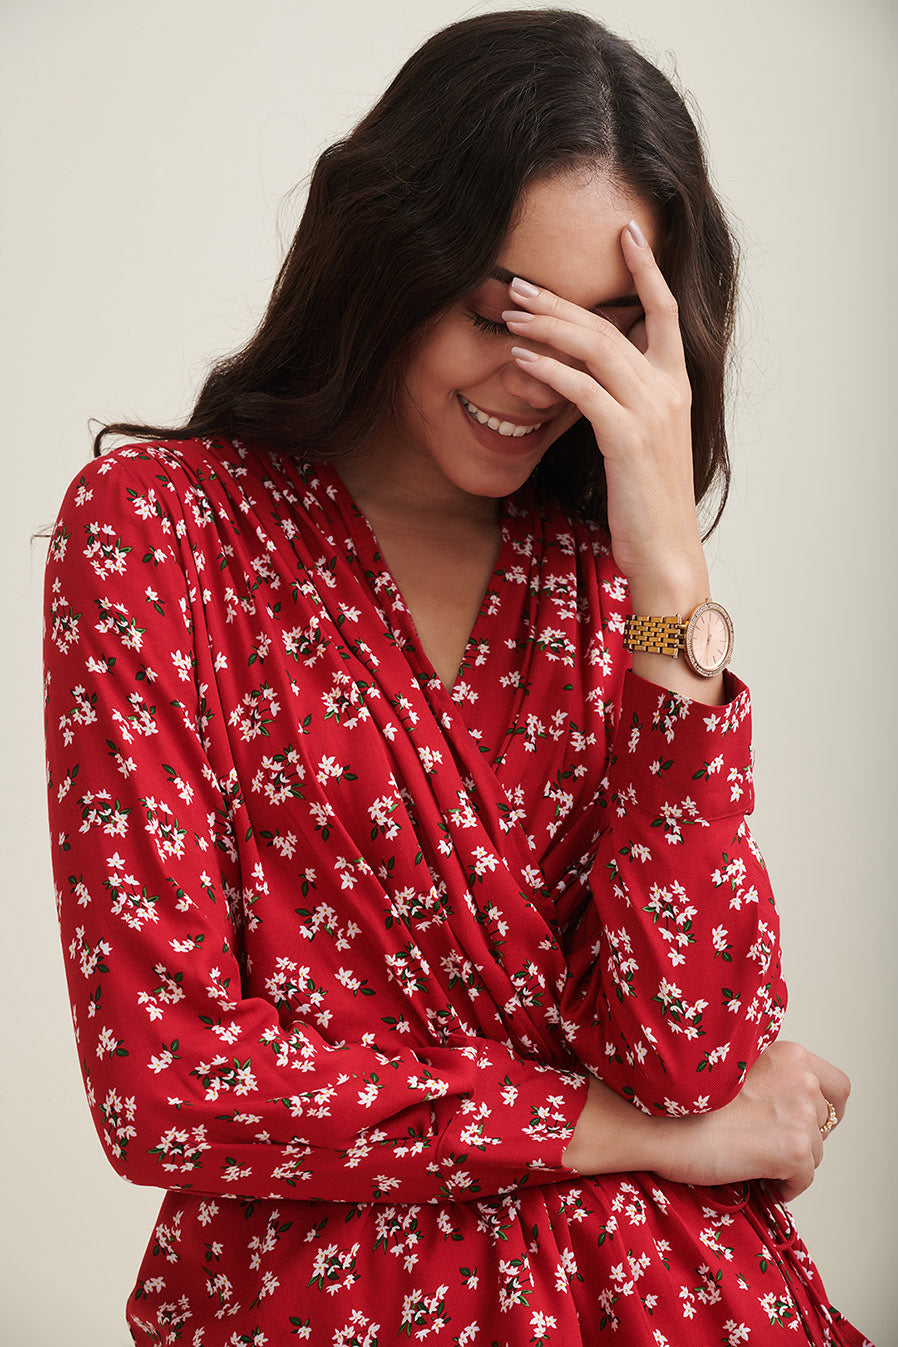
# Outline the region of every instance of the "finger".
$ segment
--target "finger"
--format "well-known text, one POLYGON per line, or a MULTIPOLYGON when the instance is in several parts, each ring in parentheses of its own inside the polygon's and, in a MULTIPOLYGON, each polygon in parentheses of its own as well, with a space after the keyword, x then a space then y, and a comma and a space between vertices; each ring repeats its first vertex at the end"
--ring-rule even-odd
POLYGON ((777 1186, 779 1190, 780 1199, 782 1203, 787 1204, 792 1202, 812 1184, 813 1178, 806 1180, 786 1181, 780 1182, 777 1186))
POLYGON ((641 398, 647 367, 634 346, 611 322, 594 315, 585 315, 594 319, 589 325, 573 322, 561 317, 507 310, 502 312, 502 318, 511 332, 531 343, 536 343, 570 358, 581 365, 610 392, 614 398, 625 405, 632 406, 641 398))
POLYGON ((822 1057, 809 1053, 810 1064, 817 1077, 822 1095, 825 1100, 832 1103, 839 1121, 843 1118, 851 1088, 851 1082, 846 1073, 822 1057))
POLYGON ((851 1082, 847 1075, 838 1069, 830 1067, 834 1077, 829 1082, 820 1082, 825 1097, 834 1105, 839 1122, 844 1117, 851 1088, 851 1082))
POLYGON ((516 308, 508 311, 516 322, 525 322, 529 319, 541 319, 548 318, 567 323, 605 337, 611 349, 615 349, 624 354, 632 354, 627 351, 628 338, 615 321, 602 313, 583 308, 546 289, 542 289, 516 278, 509 284, 509 295, 516 308))
POLYGON ((603 331, 609 328, 623 336, 619 324, 601 311, 601 306, 591 309, 584 308, 545 288, 539 288, 516 277, 509 283, 509 295, 517 309, 524 309, 524 316, 549 316, 581 326, 594 331, 603 331))
POLYGON ((685 363, 677 303, 637 222, 633 221, 621 232, 621 245, 625 260, 633 276, 637 293, 643 305, 648 343, 646 354, 651 362, 671 371, 680 370, 685 363))
POLYGON ((826 1116, 819 1127, 819 1132, 822 1140, 826 1140, 839 1124, 840 1120, 838 1113, 834 1105, 824 1097, 823 1102, 826 1116))
POLYGON ((573 367, 555 358, 535 352, 527 348, 512 346, 511 351, 519 368, 540 379, 577 407, 597 429, 603 423, 608 427, 624 414, 622 407, 588 372, 573 367))
POLYGON ((800 1168, 788 1178, 777 1183, 783 1201, 788 1203, 810 1187, 815 1177, 815 1167, 809 1164, 800 1168))

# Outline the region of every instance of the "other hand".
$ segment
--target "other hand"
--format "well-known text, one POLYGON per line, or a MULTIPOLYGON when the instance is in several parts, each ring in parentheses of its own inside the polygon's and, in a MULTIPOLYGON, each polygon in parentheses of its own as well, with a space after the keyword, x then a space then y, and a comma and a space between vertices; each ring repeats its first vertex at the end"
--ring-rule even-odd
POLYGON ((823 1156, 824 1139, 820 1130, 827 1120, 829 1102, 841 1122, 850 1090, 850 1079, 837 1067, 796 1043, 777 1041, 768 1046, 748 1073, 739 1094, 723 1109, 679 1120, 665 1138, 656 1172, 675 1181, 699 1184, 717 1184, 757 1178, 775 1181, 785 1202, 791 1200, 809 1187, 823 1156))

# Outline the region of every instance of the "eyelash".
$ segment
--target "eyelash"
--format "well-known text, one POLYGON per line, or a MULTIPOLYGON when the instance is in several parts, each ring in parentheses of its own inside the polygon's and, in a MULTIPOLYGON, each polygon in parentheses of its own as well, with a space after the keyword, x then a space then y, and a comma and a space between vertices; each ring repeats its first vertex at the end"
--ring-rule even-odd
POLYGON ((504 323, 494 321, 490 320, 475 312, 469 313, 469 319, 476 329, 492 335, 511 335, 508 329, 504 323))
MULTIPOLYGON (((469 317, 470 322, 479 330, 491 335, 510 335, 509 330, 504 323, 493 321, 475 312, 470 312, 469 317)), ((631 326, 645 317, 641 309, 631 326)), ((613 319, 608 319, 620 329, 620 324, 613 319)))

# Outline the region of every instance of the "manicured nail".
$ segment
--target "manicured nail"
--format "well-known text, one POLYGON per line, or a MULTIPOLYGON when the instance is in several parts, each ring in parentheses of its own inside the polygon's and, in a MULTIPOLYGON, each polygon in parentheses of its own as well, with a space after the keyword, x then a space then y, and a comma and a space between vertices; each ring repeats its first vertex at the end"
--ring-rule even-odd
POLYGON ((627 228, 632 238, 637 245, 642 248, 647 248, 648 244, 646 238, 636 220, 632 220, 628 223, 627 228))
POLYGON ((540 293, 539 289, 527 281, 517 277, 514 277, 509 288, 526 298, 536 298, 540 293))
POLYGON ((507 323, 510 322, 521 324, 533 321, 536 316, 528 312, 510 310, 501 312, 502 320, 507 323))
POLYGON ((540 357, 535 353, 523 348, 512 346, 511 351, 512 355, 519 360, 530 362, 538 361, 540 357))

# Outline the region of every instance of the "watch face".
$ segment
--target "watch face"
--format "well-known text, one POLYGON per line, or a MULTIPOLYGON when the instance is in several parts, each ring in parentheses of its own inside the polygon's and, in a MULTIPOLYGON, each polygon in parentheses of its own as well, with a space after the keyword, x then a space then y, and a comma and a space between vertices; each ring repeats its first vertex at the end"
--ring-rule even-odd
POLYGON ((697 672, 706 676, 711 676, 719 672, 728 665, 732 651, 733 637, 732 623, 725 609, 714 603, 706 603, 695 610, 687 627, 685 649, 688 663, 697 672))

